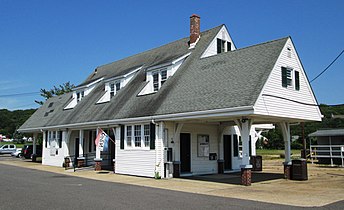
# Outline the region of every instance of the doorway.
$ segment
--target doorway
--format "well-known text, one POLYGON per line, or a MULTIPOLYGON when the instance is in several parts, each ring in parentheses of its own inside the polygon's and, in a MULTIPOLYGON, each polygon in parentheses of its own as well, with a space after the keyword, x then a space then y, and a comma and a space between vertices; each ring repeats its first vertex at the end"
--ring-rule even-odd
POLYGON ((231 135, 225 135, 223 136, 224 158, 224 170, 232 170, 232 142, 231 135))
POLYGON ((191 139, 190 134, 186 133, 181 133, 180 136, 180 148, 181 154, 180 152, 181 164, 181 173, 190 172, 191 172, 191 139))

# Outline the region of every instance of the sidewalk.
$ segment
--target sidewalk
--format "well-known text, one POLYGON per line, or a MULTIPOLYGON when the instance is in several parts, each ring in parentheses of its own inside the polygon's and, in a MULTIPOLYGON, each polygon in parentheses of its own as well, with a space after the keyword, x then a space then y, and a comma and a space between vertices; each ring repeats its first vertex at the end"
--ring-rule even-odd
MULTIPOLYGON (((297 181, 285 180, 280 178, 272 180, 257 182, 248 187, 236 184, 232 184, 210 181, 204 181, 192 179, 186 179, 178 178, 158 180, 140 177, 115 174, 107 171, 96 172, 91 168, 87 168, 73 172, 73 170, 65 170, 63 168, 48 166, 44 166, 38 163, 34 163, 26 161, 21 161, 17 160, 6 160, 0 161, 0 164, 4 164, 62 174, 103 181, 120 183, 148 187, 208 195, 242 199, 249 200, 305 207, 318 206, 322 206, 342 200, 344 200, 344 168, 331 168, 308 164, 308 181, 297 181)), ((264 168, 263 173, 283 173, 283 168, 280 160, 268 160, 264 162, 264 168)), ((227 175, 211 175, 212 179, 221 179, 227 175)))

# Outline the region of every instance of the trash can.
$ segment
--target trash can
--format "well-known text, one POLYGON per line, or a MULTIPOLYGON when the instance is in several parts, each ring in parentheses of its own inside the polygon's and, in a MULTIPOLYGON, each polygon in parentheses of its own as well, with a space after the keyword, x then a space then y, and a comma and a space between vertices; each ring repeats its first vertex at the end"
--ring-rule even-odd
POLYGON ((250 161, 251 166, 252 164, 252 171, 262 171, 262 156, 251 156, 250 161))
POLYGON ((292 174, 291 179, 294 180, 308 180, 307 167, 307 163, 306 159, 298 159, 296 160, 292 160, 292 174))

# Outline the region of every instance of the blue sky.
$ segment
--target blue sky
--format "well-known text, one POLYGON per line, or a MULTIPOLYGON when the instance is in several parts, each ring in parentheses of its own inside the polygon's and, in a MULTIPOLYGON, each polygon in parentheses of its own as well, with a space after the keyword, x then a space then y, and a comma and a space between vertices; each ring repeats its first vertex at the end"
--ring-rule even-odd
MULTIPOLYGON (((206 30, 225 23, 238 49, 244 47, 287 36, 291 36, 310 80, 323 70, 344 48, 344 0, 299 0, 277 1, 273 0, 251 1, 177 1, 141 1, 71 0, 67 1, 39 0, 0 0, 0 108, 15 109, 37 108, 34 99, 43 100, 37 93, 42 88, 48 89, 68 81, 76 85, 82 82, 96 67, 167 43, 184 37, 189 36, 189 18, 191 14, 195 13, 201 16, 201 31, 206 30), (25 95, 7 96, 21 93, 34 93, 25 95)), ((319 103, 334 104, 344 104, 344 54, 326 73, 311 84, 319 103)))

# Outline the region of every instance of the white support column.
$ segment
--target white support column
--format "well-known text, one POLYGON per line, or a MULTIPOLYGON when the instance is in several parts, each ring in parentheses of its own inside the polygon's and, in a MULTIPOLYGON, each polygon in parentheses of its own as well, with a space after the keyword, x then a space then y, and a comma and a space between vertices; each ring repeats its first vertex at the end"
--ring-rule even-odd
POLYGON ((223 140, 223 136, 224 132, 227 127, 228 126, 220 125, 219 124, 218 131, 218 160, 224 160, 224 155, 223 140))
POLYGON ((62 132, 62 145, 64 157, 66 157, 70 155, 69 152, 69 145, 68 147, 70 136, 72 131, 70 130, 66 131, 68 130, 62 132))
POLYGON ((243 168, 252 168, 252 165, 250 165, 250 158, 249 149, 251 145, 249 144, 250 132, 253 121, 252 119, 237 119, 239 120, 235 120, 235 121, 239 128, 241 134, 242 144, 242 163, 240 167, 243 168))
POLYGON ((39 134, 35 133, 33 135, 33 154, 36 154, 36 147, 37 135, 39 134))
POLYGON ((290 126, 288 122, 283 122, 279 124, 281 125, 280 126, 282 131, 284 141, 285 151, 285 165, 290 165, 291 163, 291 154, 290 137, 290 126))
POLYGON ((175 149, 174 156, 174 161, 180 161, 180 133, 182 128, 184 124, 182 123, 177 123, 174 134, 173 140, 175 144, 174 151, 175 149))
POLYGON ((156 169, 155 167, 156 172, 159 172, 160 177, 163 177, 164 175, 164 143, 163 145, 164 137, 164 123, 162 122, 158 122, 160 123, 155 124, 155 129, 156 131, 155 136, 156 134, 155 141, 156 160, 156 169))
POLYGON ((79 157, 83 157, 84 151, 83 152, 84 138, 84 130, 80 130, 79 133, 79 157))

